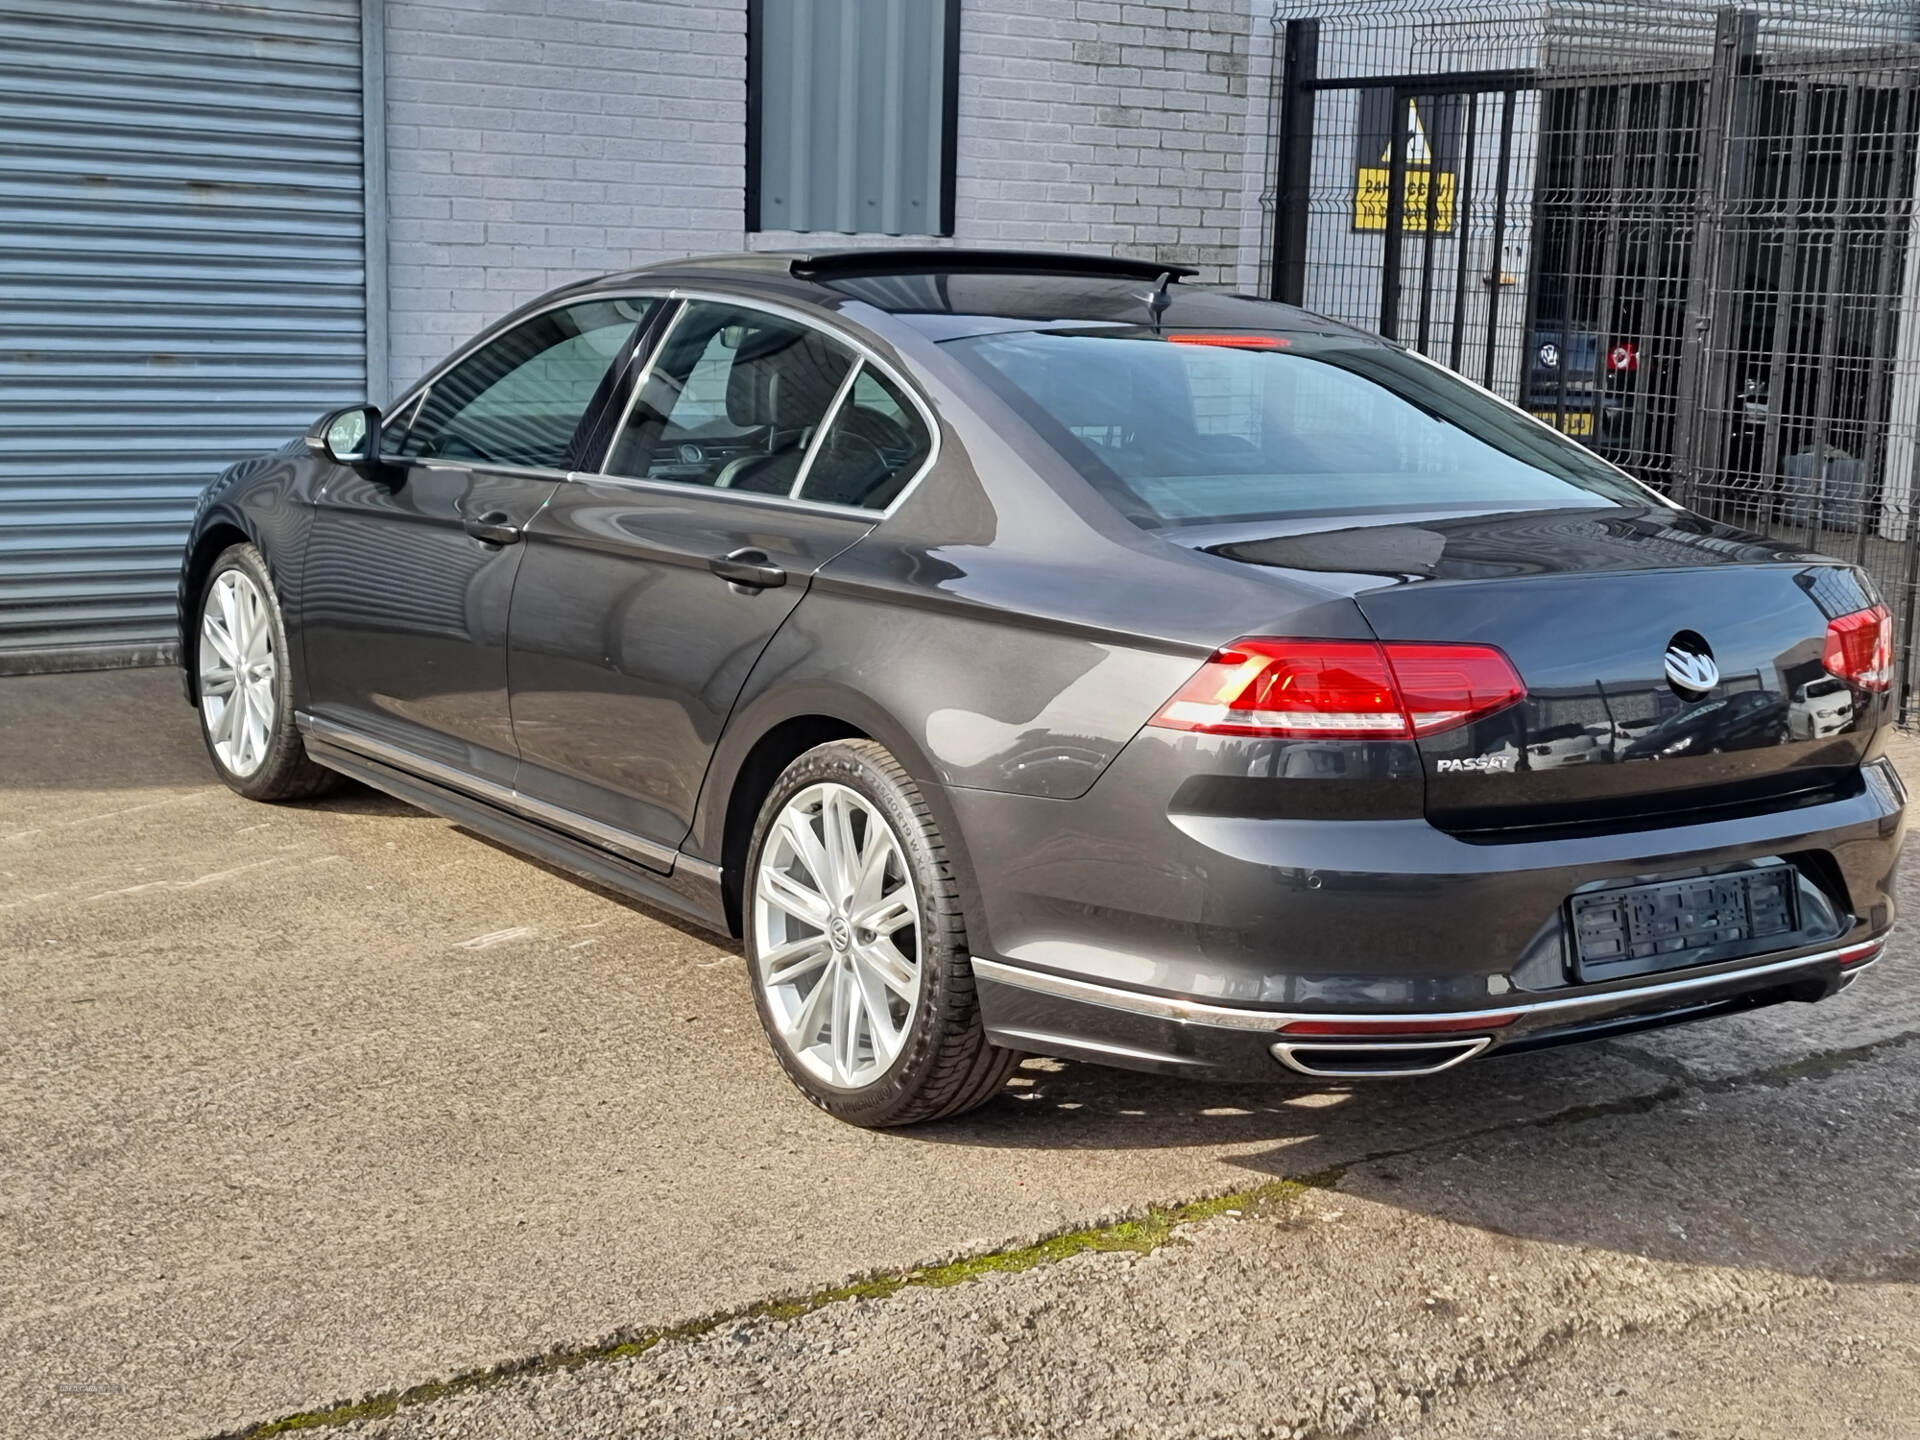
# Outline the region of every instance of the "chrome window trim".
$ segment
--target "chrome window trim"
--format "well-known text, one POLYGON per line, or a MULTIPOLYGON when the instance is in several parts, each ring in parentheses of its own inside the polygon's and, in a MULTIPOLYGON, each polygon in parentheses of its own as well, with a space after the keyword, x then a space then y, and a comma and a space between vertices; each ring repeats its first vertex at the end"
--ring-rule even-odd
POLYGON ((464 462, 422 457, 396 460, 389 463, 404 464, 410 467, 441 471, 453 471, 505 475, 511 477, 558 481, 569 479, 578 472, 554 468, 509 465, 491 462, 464 462))
POLYGON ((573 472, 564 478, 575 483, 610 486, 664 495, 720 498, 743 504, 806 513, 863 520, 870 527, 877 525, 884 515, 880 511, 825 502, 793 499, 787 494, 765 494, 593 472, 573 472))
POLYGON ((318 740, 434 782, 550 826, 657 871, 670 872, 679 856, 678 851, 620 830, 493 781, 487 780, 305 711, 295 713, 300 730, 318 740))
MULTIPOLYGON (((1878 936, 1809 954, 1708 974, 1573 996, 1491 1005, 1475 1009, 1425 1013, 1251 1010, 1134 991, 975 956, 970 963, 978 976, 1001 984, 1154 1018, 1240 1031, 1273 1032, 1292 1021, 1351 1021, 1356 1023, 1457 1021, 1484 1014, 1490 1017, 1518 1016, 1521 1021, 1540 1015, 1549 1016, 1742 982, 1834 961, 1846 953, 1886 939, 1886 931, 1878 936)), ((1847 974, 1858 973, 1866 964, 1849 967, 1847 974)))
MULTIPOLYGON (((682 312, 677 310, 654 343, 611 438, 599 472, 561 472, 568 480, 598 480, 682 494, 700 492, 745 502, 770 500, 801 505, 822 512, 872 517, 876 524, 892 515, 908 499, 938 463, 944 440, 936 413, 915 384, 865 342, 803 310, 774 301, 693 286, 638 287, 570 294, 517 314, 517 325, 572 305, 602 300, 712 301, 756 310, 808 326, 850 349, 863 364, 871 365, 894 383, 920 413, 931 439, 927 457, 886 508, 877 510, 788 497, 765 497, 704 487, 610 475, 604 469, 639 397, 682 312)), ((395 402, 395 416, 419 405, 437 381, 491 340, 509 332, 497 324, 465 344, 425 375, 395 402)))
POLYGON ((828 434, 845 404, 857 377, 867 363, 865 357, 856 354, 854 361, 823 414, 787 496, 791 500, 800 501, 802 497, 800 493, 828 434))
MULTIPOLYGON (((871 517, 876 524, 892 515, 908 499, 937 464, 944 441, 937 416, 920 391, 891 364, 864 342, 804 311, 772 301, 691 287, 675 286, 663 292, 635 291, 631 298, 668 298, 682 303, 655 344, 609 442, 597 479, 684 494, 701 494, 745 502, 772 500, 826 512, 871 517), (658 358, 662 354, 689 301, 718 303, 767 314, 808 327, 852 351, 859 361, 849 375, 868 364, 892 381, 919 412, 930 436, 929 454, 885 509, 837 505, 790 496, 761 497, 744 492, 609 474, 606 468, 658 358)), ((826 420, 835 412, 831 405, 814 440, 824 437, 826 420)))

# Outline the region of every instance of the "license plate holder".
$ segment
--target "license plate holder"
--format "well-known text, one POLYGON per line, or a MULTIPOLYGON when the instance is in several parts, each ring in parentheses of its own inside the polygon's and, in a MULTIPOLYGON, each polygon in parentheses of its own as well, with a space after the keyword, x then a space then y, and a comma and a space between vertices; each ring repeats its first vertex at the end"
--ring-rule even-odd
POLYGON ((1683 967, 1713 958, 1704 953, 1729 947, 1737 951, 1781 947, 1754 944, 1778 937, 1782 944, 1798 929, 1796 873, 1790 864, 1779 863, 1719 874, 1614 888, 1574 895, 1568 905, 1577 979, 1591 981, 1683 967))

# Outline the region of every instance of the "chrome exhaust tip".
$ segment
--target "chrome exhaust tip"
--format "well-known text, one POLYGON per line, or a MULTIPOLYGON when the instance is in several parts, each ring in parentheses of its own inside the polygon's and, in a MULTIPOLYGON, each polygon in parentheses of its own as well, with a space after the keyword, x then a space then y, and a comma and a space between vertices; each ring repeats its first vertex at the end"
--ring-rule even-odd
POLYGON ((1282 1041, 1271 1046, 1271 1054, 1284 1065, 1298 1073, 1315 1078, 1332 1079, 1414 1078, 1438 1074, 1476 1057, 1492 1045, 1494 1037, 1484 1036, 1457 1039, 1373 1041, 1360 1039, 1305 1042, 1282 1041))

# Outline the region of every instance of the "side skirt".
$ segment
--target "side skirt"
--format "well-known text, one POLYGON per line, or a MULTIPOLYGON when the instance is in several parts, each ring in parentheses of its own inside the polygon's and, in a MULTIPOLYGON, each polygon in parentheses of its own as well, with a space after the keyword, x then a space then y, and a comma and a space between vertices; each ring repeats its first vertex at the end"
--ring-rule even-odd
POLYGON ((308 733, 304 740, 309 758, 396 798, 442 816, 529 856, 730 938, 718 869, 681 859, 670 874, 661 874, 449 788, 325 742, 308 733))

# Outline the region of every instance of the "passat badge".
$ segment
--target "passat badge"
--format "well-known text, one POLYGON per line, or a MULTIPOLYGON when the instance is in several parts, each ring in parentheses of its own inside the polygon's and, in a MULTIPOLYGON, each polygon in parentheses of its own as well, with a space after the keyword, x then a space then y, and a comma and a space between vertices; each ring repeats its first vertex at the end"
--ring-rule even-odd
POLYGON ((1455 759, 1442 759, 1437 762, 1437 770, 1441 773, 1475 772, 1488 773, 1509 773, 1516 768, 1516 755, 1512 753, 1496 753, 1455 759))
POLYGON ((1720 672, 1704 639, 1693 632, 1682 631, 1673 637, 1665 653, 1664 670, 1671 685, 1683 698, 1696 699, 1713 689, 1720 682, 1720 672))

